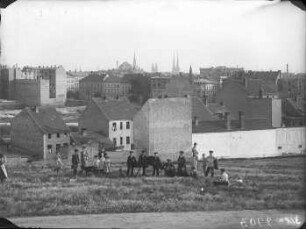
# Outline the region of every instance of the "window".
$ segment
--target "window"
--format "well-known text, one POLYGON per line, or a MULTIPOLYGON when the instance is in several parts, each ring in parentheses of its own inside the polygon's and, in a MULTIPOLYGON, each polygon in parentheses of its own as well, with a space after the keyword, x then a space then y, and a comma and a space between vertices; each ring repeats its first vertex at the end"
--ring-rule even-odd
POLYGON ((120 130, 124 129, 123 128, 123 124, 124 123, 120 122, 120 130))
POLYGON ((128 135, 126 138, 126 144, 129 145, 130 143, 130 137, 128 135))
POLYGON ((130 129, 130 122, 126 122, 126 129, 130 129))
POLYGON ((57 133, 57 138, 60 138, 60 133, 57 133))
POLYGON ((47 145, 48 153, 52 153, 52 145, 47 145))
POLYGON ((112 123, 112 130, 115 131, 116 131, 117 127, 116 128, 116 123, 114 123, 116 122, 112 123))
POLYGON ((123 139, 124 138, 120 137, 120 145, 123 145, 123 139))
POLYGON ((51 139, 52 138, 52 134, 48 134, 48 139, 51 139))
POLYGON ((65 137, 67 137, 67 133, 64 133, 65 137))

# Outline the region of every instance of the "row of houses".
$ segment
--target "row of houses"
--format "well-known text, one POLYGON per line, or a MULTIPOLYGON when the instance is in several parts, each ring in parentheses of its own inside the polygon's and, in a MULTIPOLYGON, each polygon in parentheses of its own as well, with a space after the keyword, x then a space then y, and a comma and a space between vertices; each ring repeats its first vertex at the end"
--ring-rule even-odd
MULTIPOLYGON (((101 142, 119 150, 145 150, 152 155, 155 151, 159 152, 163 159, 175 159, 180 150, 190 152, 194 136, 204 134, 208 137, 212 134, 225 132, 271 130, 280 128, 274 125, 272 113, 276 110, 270 106, 262 108, 254 115, 242 110, 235 112, 224 104, 216 103, 205 104, 197 97, 186 96, 174 98, 150 98, 142 107, 132 104, 127 100, 106 100, 102 98, 93 98, 79 119, 79 132, 71 132, 59 115, 53 108, 25 109, 14 118, 11 125, 11 142, 15 151, 29 153, 38 157, 46 159, 51 156, 57 151, 68 146, 72 142, 82 143, 95 142, 97 148, 101 142)), ((269 104, 273 98, 264 98, 265 103, 269 104)), ((300 142, 299 146, 301 150, 305 148, 305 144, 300 142)), ((262 104, 251 104, 255 110, 257 105, 259 109, 262 104)))

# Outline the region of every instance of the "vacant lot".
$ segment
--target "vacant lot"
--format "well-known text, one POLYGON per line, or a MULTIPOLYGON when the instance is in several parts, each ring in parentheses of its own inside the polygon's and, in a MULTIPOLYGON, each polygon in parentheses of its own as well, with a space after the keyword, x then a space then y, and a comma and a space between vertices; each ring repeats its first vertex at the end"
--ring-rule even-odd
POLYGON ((263 159, 223 160, 219 162, 220 166, 226 168, 231 178, 241 177, 244 181, 244 186, 233 186, 228 189, 224 187, 213 187, 211 179, 206 179, 201 176, 197 179, 190 178, 144 177, 130 178, 120 177, 116 166, 110 178, 100 177, 79 177, 75 180, 70 179, 71 171, 67 166, 58 179, 51 169, 38 163, 33 163, 8 169, 10 180, 4 184, 0 184, 0 215, 5 217, 26 216, 89 214, 131 212, 191 211, 228 210, 238 210, 247 209, 252 210, 275 209, 305 209, 305 156, 281 158, 263 159), (200 187, 205 187, 204 193, 200 192, 200 187))

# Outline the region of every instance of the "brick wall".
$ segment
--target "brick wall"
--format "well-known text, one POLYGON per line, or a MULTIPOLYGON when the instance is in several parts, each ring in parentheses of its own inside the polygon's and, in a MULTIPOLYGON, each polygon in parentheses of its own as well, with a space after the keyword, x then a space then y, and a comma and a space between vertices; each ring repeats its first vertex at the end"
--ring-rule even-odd
POLYGON ((192 127, 191 118, 191 102, 190 98, 167 98, 165 99, 152 99, 148 100, 141 110, 137 114, 134 119, 134 140, 137 148, 146 148, 151 156, 155 151, 159 152, 160 156, 163 160, 170 159, 176 159, 180 150, 186 151, 190 151, 192 143, 191 140, 192 127))

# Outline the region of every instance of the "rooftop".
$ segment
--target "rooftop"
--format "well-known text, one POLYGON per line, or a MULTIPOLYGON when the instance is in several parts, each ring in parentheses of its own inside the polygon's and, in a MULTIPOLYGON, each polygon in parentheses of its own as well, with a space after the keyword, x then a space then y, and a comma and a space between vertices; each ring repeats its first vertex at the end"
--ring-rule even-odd
POLYGON ((231 123, 231 129, 227 131, 226 127, 225 120, 204 121, 200 122, 197 126, 193 125, 192 128, 192 133, 196 133, 217 132, 226 132, 230 131, 249 130, 259 130, 268 129, 266 125, 266 120, 260 119, 246 119, 245 122, 245 128, 243 129, 240 128, 240 124, 239 120, 232 120, 231 123))
POLYGON ((93 98, 92 100, 106 117, 110 120, 132 120, 134 116, 137 112, 139 110, 138 107, 133 104, 132 104, 126 100, 104 100, 101 98, 93 98))
POLYGON ((207 106, 205 106, 203 102, 197 97, 193 97, 192 100, 192 117, 197 117, 199 121, 205 121, 203 120, 209 121, 214 120, 213 113, 209 110, 207 106))
POLYGON ((84 78, 79 81, 81 82, 103 82, 104 78, 105 78, 106 74, 91 74, 89 75, 84 78))
POLYGON ((282 71, 249 71, 243 75, 253 79, 260 79, 266 81, 271 81, 276 82, 277 79, 281 72, 282 71))
POLYGON ((25 108, 22 112, 25 112, 34 122, 43 133, 56 133, 61 132, 59 133, 66 132, 70 132, 69 128, 68 128, 58 112, 53 108, 47 107, 49 108, 42 108, 38 109, 38 112, 34 111, 29 108, 25 108))

